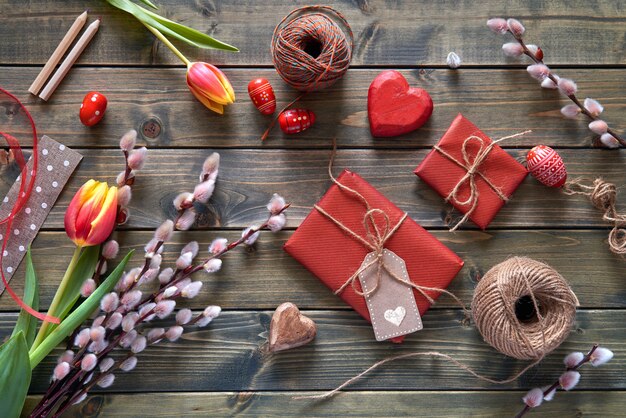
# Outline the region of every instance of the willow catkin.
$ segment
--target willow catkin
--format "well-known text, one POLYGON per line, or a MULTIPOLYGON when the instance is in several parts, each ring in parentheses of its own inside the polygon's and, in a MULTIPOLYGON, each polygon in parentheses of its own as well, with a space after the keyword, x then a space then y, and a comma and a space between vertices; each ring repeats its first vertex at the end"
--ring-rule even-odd
POLYGON ((513 257, 491 268, 479 282, 475 290, 472 305, 473 317, 477 328, 487 343, 506 355, 519 359, 540 359, 558 347, 568 336, 574 321, 578 300, 566 281, 557 271, 545 264, 526 257, 513 257), (515 308, 517 301, 524 297, 531 298, 536 312, 528 321, 518 319, 515 308))

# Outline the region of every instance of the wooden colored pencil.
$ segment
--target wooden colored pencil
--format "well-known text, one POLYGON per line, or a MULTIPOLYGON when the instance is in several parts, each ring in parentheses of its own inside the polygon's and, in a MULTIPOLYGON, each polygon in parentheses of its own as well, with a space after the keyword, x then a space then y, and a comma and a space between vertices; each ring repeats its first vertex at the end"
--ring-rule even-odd
POLYGON ((98 30, 100 22, 100 19, 98 19, 88 26, 88 27, 72 49, 39 96, 43 100, 47 101, 63 79, 71 67, 89 43, 98 30))
POLYGON ((42 69, 29 88, 29 92, 34 95, 37 95, 57 64, 61 59, 80 31, 86 22, 88 15, 87 10, 80 15, 76 19, 42 69))

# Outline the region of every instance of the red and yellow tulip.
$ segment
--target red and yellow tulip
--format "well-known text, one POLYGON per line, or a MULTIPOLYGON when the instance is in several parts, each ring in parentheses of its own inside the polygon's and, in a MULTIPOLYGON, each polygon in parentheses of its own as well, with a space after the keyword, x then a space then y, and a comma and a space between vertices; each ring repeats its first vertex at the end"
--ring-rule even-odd
POLYGON ((188 87, 194 96, 205 106, 216 113, 223 114, 223 109, 225 105, 234 103, 235 99, 234 91, 231 84, 225 74, 216 67, 210 64, 202 62, 194 62, 188 64, 187 74, 186 78, 188 87))
POLYGON ((105 241, 114 229, 117 212, 117 188, 108 186, 107 182, 99 182, 92 179, 86 182, 78 191, 72 200, 65 214, 65 229, 68 236, 78 247, 84 247, 98 245, 105 241))
MULTIPOLYGON (((186 81, 189 88, 192 93, 204 106, 213 111, 220 114, 224 114, 224 106, 230 104, 234 103, 235 99, 234 91, 231 84, 225 74, 216 67, 210 64, 202 62, 192 62, 185 57, 158 29, 142 21, 146 28, 150 31, 170 49, 187 67, 186 81)), ((237 51, 237 49, 227 44, 223 44, 224 47, 233 51, 237 51)))

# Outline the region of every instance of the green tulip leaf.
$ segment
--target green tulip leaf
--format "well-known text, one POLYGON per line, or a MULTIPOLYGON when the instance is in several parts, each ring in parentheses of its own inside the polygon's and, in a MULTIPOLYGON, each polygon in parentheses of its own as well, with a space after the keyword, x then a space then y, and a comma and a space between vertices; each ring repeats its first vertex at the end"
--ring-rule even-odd
POLYGON ((40 345, 30 352, 30 363, 32 370, 60 343, 85 321, 98 306, 103 296, 112 290, 119 280, 127 263, 134 251, 130 251, 118 265, 93 293, 59 324, 43 341, 40 345))
POLYGON ((141 0, 142 2, 150 7, 151 7, 156 10, 157 9, 159 8, 150 1, 148 0, 141 0))
MULTIPOLYGON (((35 310, 39 310, 39 291, 38 282, 32 260, 30 246, 26 255, 25 287, 23 301, 35 310)), ((16 336, 21 331, 24 335, 28 349, 31 346, 34 340, 37 326, 37 319, 29 313, 22 309, 20 313, 12 334, 12 336, 16 336)))
POLYGON ((161 16, 135 4, 128 0, 105 0, 111 5, 132 15, 142 22, 157 29, 161 32, 186 43, 196 47, 205 49, 210 48, 235 52, 240 51, 235 47, 227 44, 209 36, 197 30, 167 19, 161 16))
MULTIPOLYGON (((53 312, 47 314, 57 317, 62 321, 68 314, 75 305, 80 296, 80 290, 85 280, 92 277, 99 261, 100 249, 100 245, 84 248, 74 269, 71 277, 64 291, 57 307, 53 312)), ((59 325, 55 324, 49 324, 45 334, 44 338, 48 336, 59 325)))
POLYGON ((31 379, 31 370, 26 340, 23 332, 19 331, 0 347, 0 417, 7 418, 16 418, 20 416, 27 394, 31 379))

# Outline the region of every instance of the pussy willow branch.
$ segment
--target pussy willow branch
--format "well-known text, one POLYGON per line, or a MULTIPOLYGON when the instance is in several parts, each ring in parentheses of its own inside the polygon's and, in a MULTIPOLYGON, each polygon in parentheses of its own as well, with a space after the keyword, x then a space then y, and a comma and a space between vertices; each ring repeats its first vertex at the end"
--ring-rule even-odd
MULTIPOLYGON (((75 382, 88 376, 90 372, 86 372, 80 368, 81 360, 85 353, 85 349, 87 345, 84 346, 75 357, 75 360, 72 366, 75 369, 69 375, 54 383, 62 382, 60 388, 56 390, 54 394, 46 394, 40 402, 39 407, 31 413, 30 417, 36 417, 49 415, 61 398, 68 394, 75 382)), ((127 333, 123 331, 100 352, 96 355, 97 359, 97 363, 112 351, 127 333)), ((153 308, 137 319, 135 327, 142 323, 148 317, 154 313, 154 308, 153 308)), ((67 404, 64 403, 60 408, 64 410, 72 404, 72 401, 67 404)), ((54 416, 60 416, 59 412, 54 416)), ((93 383, 97 383, 97 378, 93 383)), ((73 395, 70 399, 74 399, 73 395)))
MULTIPOLYGON (((574 371, 578 369, 583 365, 590 361, 593 354, 596 350, 598 348, 598 344, 594 344, 590 351, 585 355, 581 361, 574 366, 566 368, 566 371, 574 371)), ((545 390, 544 389, 543 395, 544 397, 551 393, 551 392, 559 387, 560 383, 558 378, 554 383, 545 390)), ((531 408, 529 405, 525 405, 523 409, 514 417, 519 418, 525 415, 531 408)))
MULTIPOLYGON (((538 59, 534 53, 528 49, 521 36, 517 36, 513 34, 509 30, 508 32, 512 34, 516 41, 522 46, 524 54, 533 60, 535 64, 539 64, 546 65, 542 59, 538 59)), ((574 94, 566 96, 577 106, 578 106, 581 112, 586 116, 593 121, 597 120, 600 118, 592 114, 588 111, 574 94)), ((622 146, 626 146, 626 141, 618 135, 615 131, 608 127, 607 132, 619 141, 622 146)), ((553 74, 551 68, 550 72, 547 77, 556 85, 558 85, 558 80, 553 74)))
POLYGON ((153 302, 166 288, 177 284, 181 281, 191 276, 195 273, 203 269, 204 265, 209 261, 215 258, 220 258, 221 256, 245 242, 249 238, 256 233, 268 227, 270 217, 281 214, 289 208, 291 204, 287 203, 278 213, 272 215, 261 225, 255 228, 250 228, 250 230, 239 239, 228 244, 224 250, 212 255, 196 266, 191 266, 183 270, 176 270, 171 281, 164 285, 160 286, 159 290, 149 296, 139 303, 142 304, 153 302))
POLYGON ((233 242, 228 244, 226 248, 222 251, 209 257, 201 264, 191 269, 189 274, 192 274, 196 272, 201 270, 206 263, 212 259, 217 258, 246 241, 246 240, 259 231, 268 227, 270 218, 273 216, 280 215, 292 205, 287 202, 281 210, 274 214, 271 214, 268 218, 263 224, 256 228, 250 228, 247 233, 237 240, 233 242))
MULTIPOLYGON (((68 387, 63 388, 59 390, 53 395, 53 393, 61 383, 65 386, 71 377, 75 377, 78 373, 73 376, 67 376, 66 379, 60 379, 54 382, 48 389, 40 402, 40 407, 35 410, 31 413, 31 416, 41 416, 47 407, 56 404, 60 395, 67 391, 68 387), (50 404, 54 398, 57 400, 50 405, 50 404)), ((129 177, 132 170, 129 165, 128 160, 129 155, 128 151, 123 150, 125 165, 123 184, 127 185, 129 182, 129 177)), ((101 274, 102 267, 106 260, 101 254, 92 277, 92 278, 98 285, 101 274)), ((68 339, 67 348, 69 350, 76 335, 78 330, 78 326, 72 333, 68 339)), ((75 357, 76 359, 80 359, 85 352, 86 346, 79 351, 75 357)), ((78 368, 77 372, 80 371, 80 363, 74 363, 72 368, 78 368)), ((118 206, 117 210, 118 216, 121 210, 118 206)), ((113 232, 113 230, 107 239, 109 239, 113 232)))
POLYGON ((129 358, 135 355, 134 353, 130 352, 125 356, 114 363, 114 364, 108 371, 104 372, 100 372, 94 375, 91 382, 84 386, 84 388, 76 393, 72 396, 67 398, 59 407, 55 414, 51 417, 54 418, 61 417, 64 412, 70 407, 82 396, 87 393, 97 384, 99 380, 115 371, 119 369, 122 364, 129 358))
MULTIPOLYGON (((32 413, 30 417, 47 416, 64 395, 69 396, 60 405, 54 417, 58 417, 78 399, 83 393, 87 393, 90 388, 97 383, 98 379, 102 377, 101 374, 94 375, 92 382, 76 394, 70 396, 68 393, 75 382, 86 378, 90 373, 80 370, 81 359, 85 355, 87 344, 77 354, 72 365, 73 371, 63 379, 54 383, 55 387, 61 386, 53 393, 46 393, 40 403, 40 407, 32 413)), ((237 240, 230 243, 221 251, 212 255, 196 266, 191 266, 183 270, 176 270, 173 277, 168 283, 160 286, 158 290, 141 301, 138 305, 153 302, 165 289, 174 285, 200 271, 206 263, 212 259, 221 257, 226 253, 240 245, 256 233, 268 227, 271 216, 279 215, 290 207, 289 202, 278 212, 270 215, 264 223, 255 228, 251 228, 237 240)), ((123 331, 97 355, 98 362, 118 345, 127 332, 123 331)), ((146 318, 154 313, 154 307, 136 321, 135 328, 146 318)), ((137 276, 138 280, 147 270, 150 263, 150 258, 146 258, 142 272, 137 276)), ((164 242, 159 241, 152 252, 156 254, 164 242)), ((110 313, 105 316, 103 323, 110 317, 110 313)), ((131 287, 135 287, 139 281, 135 281, 131 287)), ((113 331, 108 331, 107 339, 113 331)), ((193 324, 199 317, 189 323, 193 324)))
MULTIPOLYGON (((188 209, 192 208, 195 201, 195 196, 193 196, 191 202, 181 209, 177 211, 177 215, 175 219, 173 220, 174 224, 174 225, 178 225, 178 223, 181 217, 185 212, 188 209)), ((204 174, 203 174, 200 182, 202 183, 208 181, 210 177, 211 173, 206 173, 204 174)))

